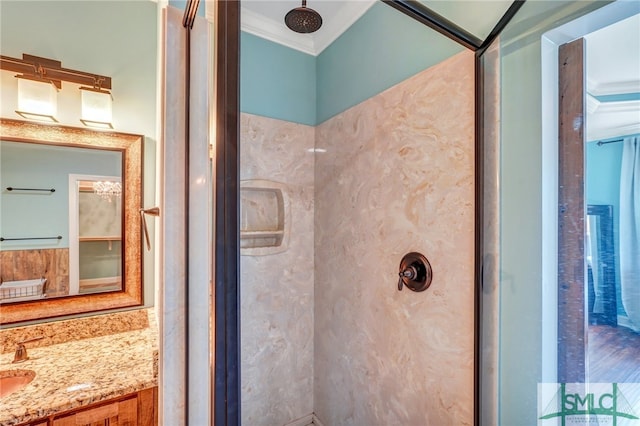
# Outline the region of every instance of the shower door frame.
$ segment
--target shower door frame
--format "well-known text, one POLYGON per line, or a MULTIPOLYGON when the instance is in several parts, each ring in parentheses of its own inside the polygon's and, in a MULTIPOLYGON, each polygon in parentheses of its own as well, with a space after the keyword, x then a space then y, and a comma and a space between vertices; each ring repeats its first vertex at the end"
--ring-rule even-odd
POLYGON ((240 317, 239 278, 240 256, 239 229, 239 95, 240 1, 216 1, 215 6, 216 10, 215 87, 216 109, 215 113, 216 133, 214 177, 214 246, 212 263, 214 267, 215 332, 214 385, 213 417, 215 425, 239 425, 241 421, 240 410, 240 317))
MULTIPOLYGON (((215 365, 214 414, 215 424, 226 425, 240 424, 240 360, 239 235, 239 66, 240 1, 220 1, 215 3, 217 8, 216 49, 216 142, 214 205, 215 232, 214 239, 215 248, 213 260, 215 281, 215 365)), ((475 157, 474 272, 474 425, 480 425, 480 350, 482 277, 484 205, 484 116, 483 112, 484 92, 482 59, 484 54, 527 0, 514 0, 486 38, 482 40, 417 1, 411 0, 379 0, 467 48, 475 53, 475 157)))

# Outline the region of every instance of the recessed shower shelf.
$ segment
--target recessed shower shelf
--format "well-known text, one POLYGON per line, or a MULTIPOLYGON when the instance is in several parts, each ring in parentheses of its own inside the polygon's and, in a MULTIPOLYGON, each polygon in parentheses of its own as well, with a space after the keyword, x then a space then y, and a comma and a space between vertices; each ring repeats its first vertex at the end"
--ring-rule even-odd
POLYGON ((284 231, 240 231, 241 245, 241 249, 252 249, 272 247, 275 248, 281 246, 284 235, 284 231))
POLYGON ((287 186, 281 183, 263 180, 241 181, 241 213, 240 246, 242 255, 268 255, 282 252, 287 249, 289 232, 290 216, 290 205, 287 186))
POLYGON ((241 231, 241 238, 271 238, 275 237, 282 236, 284 235, 284 231, 241 231))

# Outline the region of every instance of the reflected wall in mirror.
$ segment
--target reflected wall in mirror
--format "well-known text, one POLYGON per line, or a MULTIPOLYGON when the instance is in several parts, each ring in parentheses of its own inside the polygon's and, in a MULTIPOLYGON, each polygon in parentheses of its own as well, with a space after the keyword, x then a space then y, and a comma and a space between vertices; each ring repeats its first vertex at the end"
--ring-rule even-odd
POLYGON ((0 200, 2 240, 0 244, 1 310, 0 323, 9 323, 142 304, 140 211, 143 136, 112 132, 101 132, 71 127, 44 125, 0 118, 1 175, 2 189, 0 200))

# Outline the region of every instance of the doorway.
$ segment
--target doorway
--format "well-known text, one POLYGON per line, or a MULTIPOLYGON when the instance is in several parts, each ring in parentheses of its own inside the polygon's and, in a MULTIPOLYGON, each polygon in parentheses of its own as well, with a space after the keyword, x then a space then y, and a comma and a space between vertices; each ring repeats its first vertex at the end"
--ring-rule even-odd
POLYGON ((635 354, 640 346, 640 334, 634 320, 640 281, 628 273, 629 261, 625 259, 627 247, 636 247, 637 241, 633 227, 627 225, 626 216, 634 216, 624 190, 634 175, 624 167, 626 160, 640 130, 640 101, 637 92, 640 85, 640 64, 634 40, 640 37, 639 14, 624 15, 600 22, 600 26, 559 47, 559 109, 558 286, 558 383, 636 383, 640 374, 640 365, 635 354), (576 121, 576 117, 585 117, 584 124, 576 121))

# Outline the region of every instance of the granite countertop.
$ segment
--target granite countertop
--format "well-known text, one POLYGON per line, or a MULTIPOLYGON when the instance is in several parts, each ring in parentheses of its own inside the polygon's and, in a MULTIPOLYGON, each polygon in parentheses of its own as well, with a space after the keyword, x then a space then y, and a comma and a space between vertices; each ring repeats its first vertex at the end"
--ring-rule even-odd
POLYGON ((66 342, 49 346, 31 348, 26 343, 29 359, 20 363, 12 364, 14 353, 7 353, 0 355, 0 371, 13 370, 34 370, 36 375, 32 382, 22 389, 0 399, 0 425, 11 426, 97 402, 121 396, 158 385, 154 360, 157 356, 157 331, 152 328, 129 331, 98 337, 66 342))

